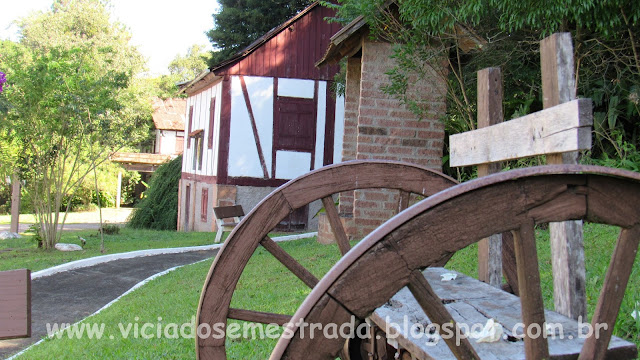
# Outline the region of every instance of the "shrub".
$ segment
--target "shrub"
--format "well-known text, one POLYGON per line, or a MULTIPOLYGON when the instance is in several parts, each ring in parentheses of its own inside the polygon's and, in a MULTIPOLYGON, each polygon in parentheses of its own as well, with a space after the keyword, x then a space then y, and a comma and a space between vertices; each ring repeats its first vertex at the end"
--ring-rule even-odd
POLYGON ((181 175, 182 161, 182 155, 175 159, 159 167, 153 175, 150 182, 149 187, 145 192, 145 196, 137 205, 128 222, 128 226, 134 228, 143 228, 161 230, 177 230, 178 196, 178 186, 181 175))

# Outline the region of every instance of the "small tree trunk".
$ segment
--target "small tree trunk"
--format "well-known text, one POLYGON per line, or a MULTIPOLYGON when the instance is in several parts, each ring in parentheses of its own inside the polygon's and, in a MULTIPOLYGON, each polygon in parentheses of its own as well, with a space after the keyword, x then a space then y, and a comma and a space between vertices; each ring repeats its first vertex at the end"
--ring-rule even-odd
POLYGON ((19 233, 19 221, 20 207, 20 203, 21 195, 20 197, 21 186, 18 174, 15 172, 11 178, 12 191, 11 200, 11 222, 10 231, 15 233, 19 233))
POLYGON ((94 179, 96 195, 97 202, 99 213, 99 219, 100 223, 99 228, 99 232, 101 237, 100 252, 103 253, 105 252, 104 245, 104 237, 103 226, 100 196, 99 189, 98 191, 97 175, 95 162, 92 162, 93 169, 94 175, 94 179))

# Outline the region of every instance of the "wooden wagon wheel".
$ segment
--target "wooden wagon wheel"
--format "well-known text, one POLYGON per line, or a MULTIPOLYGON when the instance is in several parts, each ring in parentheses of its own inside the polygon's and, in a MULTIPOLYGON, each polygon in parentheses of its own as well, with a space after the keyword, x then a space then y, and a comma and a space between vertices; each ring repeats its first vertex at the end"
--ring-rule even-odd
MULTIPOLYGON (((605 324, 609 326, 597 339, 592 336, 586 339, 579 359, 604 359, 635 257, 640 237, 640 174, 593 166, 559 165, 510 171, 464 183, 427 198, 388 221, 365 238, 333 267, 307 297, 292 319, 292 325, 303 319, 306 324, 347 324, 352 315, 362 321, 406 285, 424 311, 434 323, 444 324, 453 320, 420 271, 488 235, 509 231, 514 233, 523 322, 525 327, 534 324, 541 327, 545 319, 539 280, 539 274, 534 232, 534 223, 582 219, 593 222, 618 226, 621 230, 591 324, 605 324), (491 211, 477 212, 478 208, 488 200, 492 205, 491 211)), ((322 336, 300 338, 300 327, 289 325, 294 336, 280 339, 270 359, 334 359, 341 349, 345 338, 329 339, 322 336)), ((527 360, 549 358, 547 338, 541 336, 536 339, 525 337, 524 346, 527 360)), ((479 358, 467 339, 458 346, 445 340, 457 358, 479 358)))
MULTIPOLYGON (((332 194, 359 189, 383 188, 400 190, 399 205, 401 209, 406 208, 411 192, 427 197, 456 184, 455 180, 438 172, 420 166, 399 162, 371 160, 367 161, 352 161, 325 167, 309 173, 291 181, 277 189, 259 203, 240 223, 229 236, 213 262, 204 285, 198 308, 197 325, 206 324, 213 326, 226 325, 227 319, 243 320, 253 322, 286 324, 292 316, 230 308, 230 303, 237 283, 247 263, 260 244, 309 287, 313 288, 318 282, 317 278, 266 235, 294 210, 320 199, 323 203, 329 221, 343 256, 351 247, 341 224, 332 198, 332 194)), ((226 359, 225 338, 206 337, 202 338, 196 337, 196 354, 199 359, 226 359)))

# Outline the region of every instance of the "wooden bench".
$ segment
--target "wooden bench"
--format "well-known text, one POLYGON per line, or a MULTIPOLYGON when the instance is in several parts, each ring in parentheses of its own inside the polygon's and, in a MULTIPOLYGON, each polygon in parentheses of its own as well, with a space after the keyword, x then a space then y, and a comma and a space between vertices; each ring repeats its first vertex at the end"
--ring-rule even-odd
POLYGON ((27 337, 31 336, 31 286, 30 270, 25 269, 13 270, 0 272, 0 339, 6 339, 27 337))
MULTIPOLYGON (((468 336, 482 329, 490 318, 503 327, 504 331, 501 342, 478 342, 474 339, 469 339, 481 359, 525 359, 524 328, 522 323, 520 298, 472 278, 446 269, 435 267, 426 269, 422 272, 434 291, 458 325, 462 325, 463 333, 468 336), (442 281, 441 275, 454 272, 458 277, 450 281, 442 281)), ((455 359, 454 355, 445 342, 435 333, 435 327, 412 295, 409 289, 405 287, 392 297, 388 303, 377 309, 369 318, 387 334, 395 348, 402 352, 408 352, 416 359, 422 360, 433 359, 455 359)), ((545 310, 545 317, 549 330, 547 330, 549 355, 553 358, 577 358, 591 327, 590 323, 580 323, 556 312, 545 310)), ((613 336, 610 342, 608 355, 617 358, 632 358, 637 354, 635 344, 613 336)), ((533 327, 531 332, 539 331, 533 327)))
POLYGON ((245 216, 243 209, 241 205, 236 205, 234 206, 226 206, 214 207, 213 211, 216 219, 217 230, 215 240, 216 243, 220 242, 224 231, 231 231, 238 225, 240 221, 240 217, 245 216), (227 220, 232 219, 232 222, 227 220))

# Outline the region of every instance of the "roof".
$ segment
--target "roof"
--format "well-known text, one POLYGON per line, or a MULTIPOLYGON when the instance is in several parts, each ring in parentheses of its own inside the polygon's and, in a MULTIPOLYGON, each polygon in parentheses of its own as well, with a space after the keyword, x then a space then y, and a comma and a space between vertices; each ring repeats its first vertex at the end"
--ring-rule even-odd
POLYGON ((316 64, 318 67, 329 64, 336 64, 344 57, 353 55, 359 51, 362 45, 360 40, 363 34, 369 30, 364 16, 359 16, 331 37, 329 46, 323 58, 319 60, 316 64))
POLYGON ((130 164, 160 165, 171 160, 171 156, 163 154, 141 153, 136 153, 116 152, 110 155, 110 161, 121 163, 130 164))
POLYGON ((288 20, 280 25, 272 29, 249 45, 228 59, 223 61, 222 62, 211 67, 211 72, 215 72, 217 70, 232 64, 249 55, 261 46, 281 32, 287 28, 293 23, 308 13, 320 3, 316 1, 288 20))
POLYGON ((318 1, 316 1, 288 20, 280 25, 272 29, 249 45, 231 57, 219 63, 197 75, 196 78, 181 87, 180 93, 185 92, 189 93, 205 87, 222 78, 215 73, 219 70, 235 64, 248 56, 270 40, 286 29, 299 19, 307 14, 320 5, 318 1))
POLYGON ((186 110, 186 99, 174 98, 163 100, 159 98, 154 98, 152 108, 153 106, 153 112, 152 117, 156 129, 161 130, 167 130, 184 131, 185 116, 186 110))

